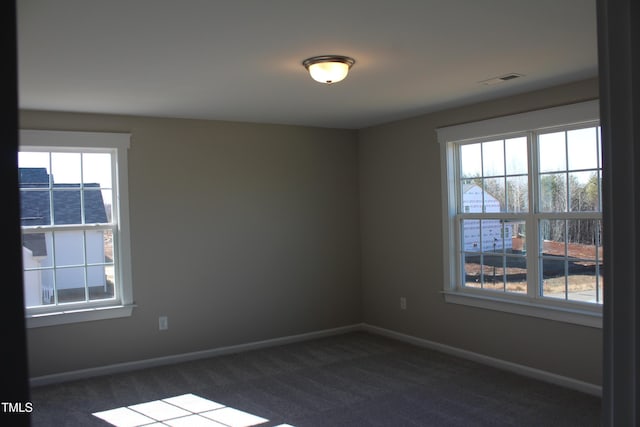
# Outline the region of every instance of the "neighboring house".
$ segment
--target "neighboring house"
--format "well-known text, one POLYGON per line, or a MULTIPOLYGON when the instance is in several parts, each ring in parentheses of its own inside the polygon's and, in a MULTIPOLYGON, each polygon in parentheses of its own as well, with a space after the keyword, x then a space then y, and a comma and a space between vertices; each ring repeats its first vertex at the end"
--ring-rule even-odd
MULTIPOLYGON (((101 230, 91 231, 78 231, 56 231, 55 235, 50 231, 39 233, 23 233, 24 296, 26 306, 36 306, 51 303, 54 295, 54 281, 59 298, 66 291, 70 293, 76 290, 84 296, 85 280, 89 287, 107 287, 104 265, 97 265, 85 268, 86 264, 105 263, 104 234, 101 230), (79 251, 78 247, 82 248, 83 237, 85 252, 79 251), (55 261, 52 257, 55 244, 55 261)), ((53 184, 49 190, 49 175, 45 168, 19 168, 19 178, 21 205, 21 226, 50 226, 52 217, 51 208, 55 225, 82 224, 82 206, 84 205, 85 223, 108 223, 106 211, 99 184, 84 184, 84 193, 81 199, 80 184, 53 184), (53 193, 53 203, 50 197, 53 193)))
MULTIPOLYGON (((503 230, 503 222, 499 220, 482 220, 482 245, 481 238, 480 220, 465 220, 463 228, 464 251, 479 252, 479 251, 488 252, 498 250, 507 249, 512 249, 512 226, 506 223, 503 230)), ((468 213, 482 212, 483 198, 484 197, 485 212, 501 212, 501 206, 499 200, 475 184, 466 184, 463 189, 463 212, 468 213)))

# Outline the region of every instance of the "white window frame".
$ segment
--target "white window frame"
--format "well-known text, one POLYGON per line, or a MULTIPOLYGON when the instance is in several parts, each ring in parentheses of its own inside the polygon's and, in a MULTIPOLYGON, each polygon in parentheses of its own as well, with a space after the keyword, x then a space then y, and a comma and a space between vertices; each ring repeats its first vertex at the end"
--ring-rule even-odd
POLYGON ((38 151, 72 150, 76 152, 102 150, 109 150, 112 154, 113 198, 113 214, 112 223, 114 235, 114 257, 116 280, 115 298, 107 301, 94 301, 63 305, 25 308, 26 326, 30 328, 131 316, 134 307, 132 285, 130 246, 128 183, 128 150, 130 146, 130 134, 124 133, 30 130, 20 130, 19 151, 38 151))
MULTIPOLYGON (((446 302, 530 316, 598 328, 602 328, 602 304, 588 304, 538 297, 531 290, 525 295, 475 289, 462 286, 462 280, 459 276, 460 264, 458 247, 460 238, 455 219, 457 214, 456 147, 462 142, 490 138, 504 138, 569 126, 592 125, 599 126, 599 106, 598 99, 574 104, 440 128, 436 129, 441 155, 442 214, 444 279, 443 293, 446 302)), ((529 270, 537 268, 537 262, 528 261, 529 270)), ((529 205, 529 215, 535 218, 534 206, 529 205)))

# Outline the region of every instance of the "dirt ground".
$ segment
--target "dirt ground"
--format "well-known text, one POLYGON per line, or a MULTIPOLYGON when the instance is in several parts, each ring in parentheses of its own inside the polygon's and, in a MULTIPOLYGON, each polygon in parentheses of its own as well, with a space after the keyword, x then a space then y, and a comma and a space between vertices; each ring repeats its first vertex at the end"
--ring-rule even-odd
MULTIPOLYGON (((598 284, 602 293, 603 279, 602 275, 603 263, 602 247, 598 249, 598 259, 600 266, 600 276, 596 285, 595 267, 596 251, 595 246, 571 243, 567 245, 567 255, 570 259, 569 274, 566 281, 567 288, 565 289, 565 267, 564 263, 565 249, 565 242, 558 242, 544 241, 543 246, 543 255, 549 257, 543 263, 544 277, 543 290, 544 294, 555 294, 569 292, 586 292, 595 291, 598 284)), ((527 271, 524 257, 508 257, 509 264, 504 268, 500 257, 489 259, 485 258, 485 264, 481 265, 478 258, 468 257, 465 264, 466 280, 466 287, 480 287, 518 293, 526 293, 527 271), (484 284, 481 285, 480 271, 484 273, 484 284), (507 274, 507 283, 504 283, 503 274, 507 274)), ((524 243, 524 238, 514 238, 512 249, 515 253, 521 253, 524 243)))
MULTIPOLYGON (((596 252, 594 245, 589 245, 573 243, 569 243, 567 249, 569 257, 583 259, 595 259, 596 252)), ((564 256, 564 242, 544 241, 543 244, 543 255, 553 255, 564 256)), ((521 238, 512 238, 512 249, 515 251, 522 251, 525 239, 521 238)), ((603 252, 602 247, 598 247, 598 259, 603 260, 603 252)))

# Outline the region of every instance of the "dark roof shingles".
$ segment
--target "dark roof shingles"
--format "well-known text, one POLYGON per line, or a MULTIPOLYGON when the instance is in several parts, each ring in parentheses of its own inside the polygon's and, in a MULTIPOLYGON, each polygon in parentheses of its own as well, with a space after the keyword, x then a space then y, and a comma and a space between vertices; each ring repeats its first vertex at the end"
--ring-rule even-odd
MULTIPOLYGON (((20 168, 21 225, 51 225, 50 203, 48 186, 49 178, 45 168, 20 168), (30 190, 36 188, 43 188, 43 190, 30 190)), ((80 224, 82 219, 81 211, 80 184, 57 184, 53 183, 53 198, 54 224, 80 224)), ((108 221, 104 203, 99 184, 84 184, 84 195, 85 223, 103 223, 108 221)))

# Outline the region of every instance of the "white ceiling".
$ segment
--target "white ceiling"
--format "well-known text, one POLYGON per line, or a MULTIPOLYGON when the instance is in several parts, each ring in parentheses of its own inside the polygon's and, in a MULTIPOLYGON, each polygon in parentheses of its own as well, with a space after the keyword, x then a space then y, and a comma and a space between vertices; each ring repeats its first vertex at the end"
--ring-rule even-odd
POLYGON ((433 111, 597 76, 597 41, 595 0, 100 0, 18 0, 18 28, 19 99, 21 108, 303 125, 357 129, 433 111), (356 62, 346 80, 329 86, 314 82, 301 64, 306 57, 335 53, 355 58, 356 62), (490 87, 477 82, 510 73, 520 73, 523 77, 490 87))

